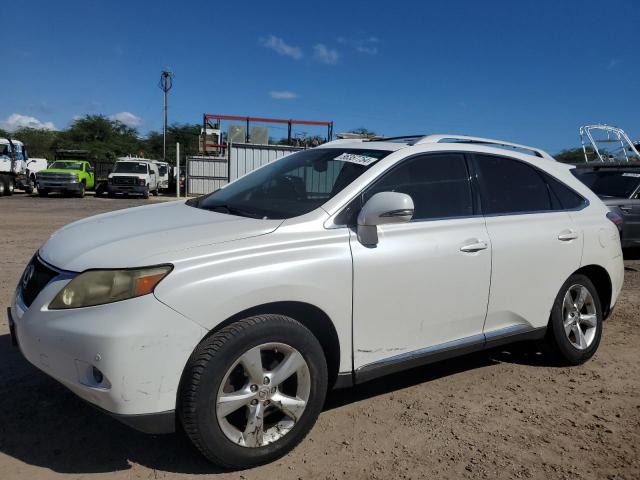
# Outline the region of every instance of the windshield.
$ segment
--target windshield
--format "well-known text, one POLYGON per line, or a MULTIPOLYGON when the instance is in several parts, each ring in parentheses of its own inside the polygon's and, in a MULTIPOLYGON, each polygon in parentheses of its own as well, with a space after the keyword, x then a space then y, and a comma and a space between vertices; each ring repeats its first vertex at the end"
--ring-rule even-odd
POLYGON ((391 151, 325 148, 305 150, 287 156, 267 165, 208 195, 188 202, 189 205, 230 214, 260 218, 281 219, 292 218, 309 212, 321 206, 338 193, 369 168, 376 161, 390 154, 391 151))
POLYGON ((62 161, 56 161, 48 168, 51 169, 76 170, 82 170, 82 163, 80 162, 62 161))
POLYGON ((166 175, 168 170, 166 165, 160 165, 159 168, 159 175, 162 176, 166 175))
POLYGON ((114 167, 113 172, 116 173, 123 173, 146 174, 147 172, 147 163, 131 162, 117 162, 114 167))
POLYGON ((629 198, 635 190, 640 184, 640 170, 632 172, 628 171, 613 171, 609 170, 589 171, 583 171, 573 170, 574 175, 599 196, 606 197, 629 198))

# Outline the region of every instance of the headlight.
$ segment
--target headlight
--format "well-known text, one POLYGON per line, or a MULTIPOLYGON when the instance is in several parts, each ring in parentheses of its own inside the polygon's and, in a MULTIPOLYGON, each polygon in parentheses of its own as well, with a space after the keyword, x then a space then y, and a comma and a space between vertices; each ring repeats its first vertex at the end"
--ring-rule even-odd
POLYGON ((72 180, 76 182, 80 181, 79 180, 79 175, 77 174, 72 174, 72 180))
POLYGON ((71 281, 58 293, 48 307, 53 310, 86 307, 116 302, 152 293, 156 286, 172 269, 172 265, 163 265, 161 266, 122 270, 90 270, 80 274, 71 281))

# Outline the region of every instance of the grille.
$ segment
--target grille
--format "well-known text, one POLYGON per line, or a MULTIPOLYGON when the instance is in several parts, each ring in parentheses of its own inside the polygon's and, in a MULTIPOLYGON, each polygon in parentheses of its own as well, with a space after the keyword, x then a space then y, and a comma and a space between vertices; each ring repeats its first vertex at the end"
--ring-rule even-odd
POLYGON ((113 183, 119 185, 135 185, 137 182, 138 178, 136 177, 113 177, 113 183))
POLYGON ((41 291, 52 279, 58 275, 56 271, 51 269, 45 265, 36 257, 34 257, 25 270, 21 279, 21 288, 22 298, 26 306, 29 307, 41 291))
POLYGON ((42 173, 38 174, 38 178, 43 180, 52 181, 69 181, 75 179, 75 175, 68 173, 42 173))

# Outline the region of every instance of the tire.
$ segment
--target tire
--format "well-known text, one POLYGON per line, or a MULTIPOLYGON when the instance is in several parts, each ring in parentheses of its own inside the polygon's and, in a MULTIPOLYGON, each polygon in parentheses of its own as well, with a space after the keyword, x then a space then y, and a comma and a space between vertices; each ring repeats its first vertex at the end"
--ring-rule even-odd
POLYGON ((9 196, 13 195, 15 186, 13 177, 9 176, 5 176, 5 184, 4 195, 9 196))
POLYGON ((38 188, 38 195, 41 197, 47 197, 49 192, 48 191, 47 189, 43 188, 38 188))
POLYGON ((149 189, 147 186, 143 194, 143 198, 145 199, 148 199, 149 197, 149 189))
POLYGON ((5 186, 4 179, 1 175, 0 178, 0 196, 3 196, 5 192, 5 186))
POLYGON ((80 198, 84 198, 86 189, 86 186, 84 182, 81 182, 80 185, 80 189, 77 193, 76 195, 80 198))
POLYGON ((562 286, 552 308, 550 321, 545 340, 548 349, 562 364, 575 365, 582 364, 592 357, 598 348, 602 334, 602 323, 603 317, 601 303, 596 289, 590 279, 584 275, 578 274, 571 276, 562 286), (586 299, 581 302, 582 294, 586 299))
POLYGON ((157 188, 153 191, 153 195, 157 197, 158 195, 159 197, 159 189, 157 188))
POLYGON ((226 468, 243 469, 273 461, 291 451, 310 431, 323 407, 327 389, 327 366, 323 351, 317 339, 306 327, 289 317, 271 314, 251 317, 233 323, 203 340, 193 353, 183 373, 178 402, 178 416, 185 433, 202 454, 210 461, 226 468), (217 401, 223 393, 232 397, 235 390, 242 391, 241 401, 225 413, 218 406, 232 403, 221 404, 217 401), (261 365, 251 373, 244 367, 243 359, 255 359, 256 349, 261 365), (298 365, 294 373, 278 375, 278 366, 285 365, 298 365), (281 409, 281 400, 290 405, 292 416, 287 416, 281 409), (259 424, 264 420, 264 430, 249 425, 248 418, 254 418, 259 424), (273 363, 265 369, 265 362, 273 363))
POLYGON ((33 186, 29 186, 24 188, 25 192, 25 193, 30 195, 32 194, 34 190, 33 186))

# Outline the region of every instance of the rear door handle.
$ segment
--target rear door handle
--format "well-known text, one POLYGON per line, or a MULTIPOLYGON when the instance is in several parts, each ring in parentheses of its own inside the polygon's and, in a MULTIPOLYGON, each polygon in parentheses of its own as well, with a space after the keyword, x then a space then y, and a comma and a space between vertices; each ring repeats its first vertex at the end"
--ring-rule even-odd
POLYGON ((619 209, 624 212, 626 213, 630 213, 632 211, 632 207, 630 207, 620 206, 619 209))
POLYGON ((579 237, 578 233, 572 230, 564 230, 558 234, 558 240, 563 241, 568 241, 576 239, 579 237))
POLYGON ((483 250, 488 248, 488 244, 486 242, 482 241, 477 241, 477 242, 466 244, 460 247, 460 251, 463 252, 467 253, 471 253, 483 250))

